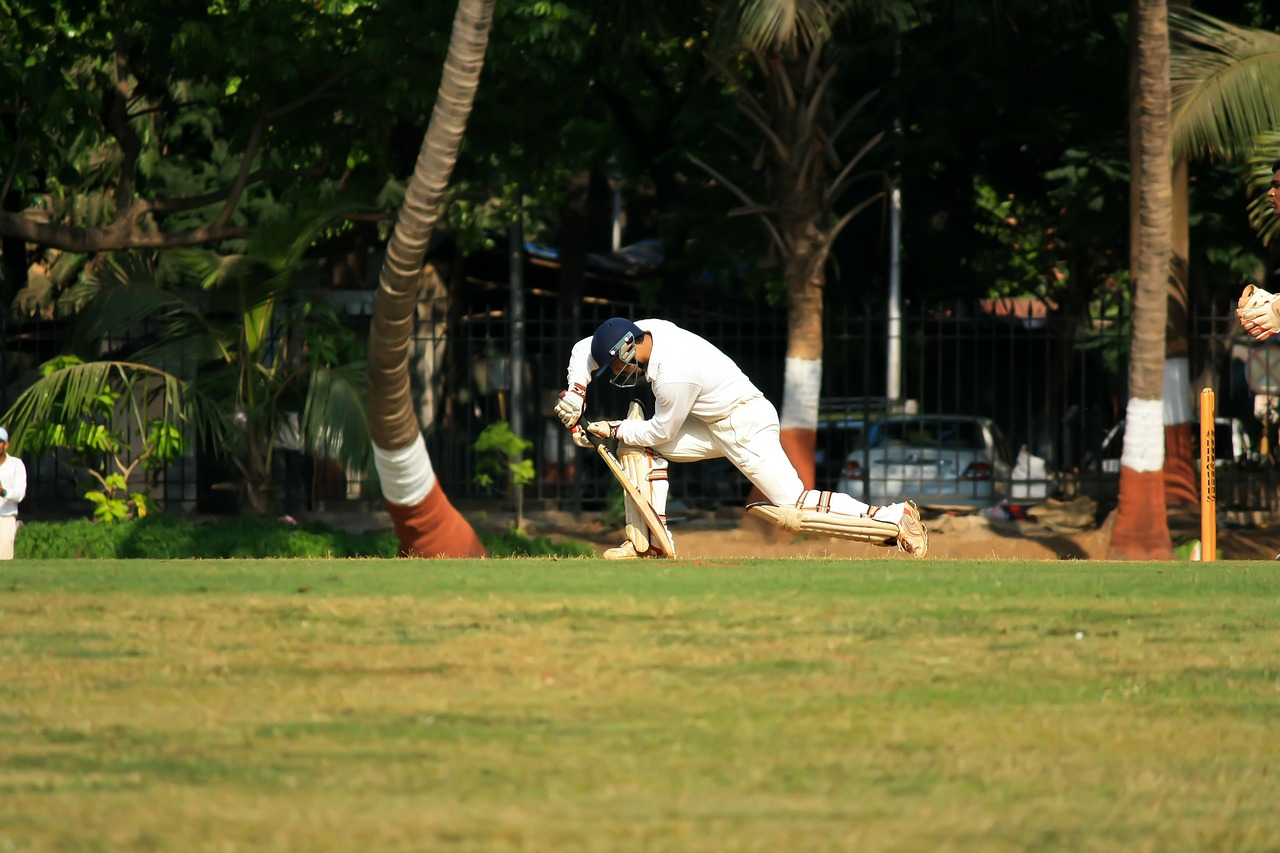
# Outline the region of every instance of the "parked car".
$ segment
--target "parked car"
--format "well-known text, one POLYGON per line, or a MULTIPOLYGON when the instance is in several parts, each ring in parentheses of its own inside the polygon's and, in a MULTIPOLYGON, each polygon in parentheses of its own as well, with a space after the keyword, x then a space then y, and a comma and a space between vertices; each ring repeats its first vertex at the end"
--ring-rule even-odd
POLYGON ((815 456, 816 488, 829 490, 834 489, 845 467, 848 455, 864 447, 866 423, 884 416, 890 404, 885 397, 824 397, 819 402, 819 412, 816 433, 815 456))
POLYGON ((990 419, 973 416, 939 414, 892 416, 871 424, 865 449, 856 449, 848 455, 836 489, 877 506, 911 498, 922 506, 944 509, 980 509, 1000 502, 1013 465, 1012 452, 999 426, 990 419))

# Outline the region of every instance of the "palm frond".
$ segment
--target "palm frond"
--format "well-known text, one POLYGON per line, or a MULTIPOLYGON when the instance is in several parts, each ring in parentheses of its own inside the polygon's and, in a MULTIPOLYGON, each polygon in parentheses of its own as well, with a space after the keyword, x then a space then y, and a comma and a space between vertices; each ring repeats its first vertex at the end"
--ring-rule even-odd
POLYGON ((235 344, 230 332, 214 327, 196 325, 190 318, 181 317, 163 325, 159 340, 141 347, 130 354, 131 360, 183 376, 189 376, 196 370, 212 363, 227 364, 231 347, 235 344))
POLYGON ((147 393, 160 409, 164 418, 197 436, 205 435, 214 414, 204 403, 192 398, 185 383, 174 375, 137 363, 117 361, 98 361, 68 365, 45 376, 26 389, 4 415, 16 453, 21 453, 24 434, 34 427, 53 422, 66 423, 93 413, 96 403, 103 391, 114 390, 127 394, 134 386, 150 383, 155 384, 147 393))
POLYGON ((335 368, 315 367, 312 372, 301 422, 302 438, 306 451, 318 457, 332 460, 351 470, 365 471, 370 467, 372 446, 367 427, 365 397, 365 363, 359 362, 335 368))
POLYGON ((793 55, 814 42, 822 32, 828 15, 834 13, 843 4, 832 0, 735 0, 726 5, 720 21, 724 37, 751 49, 769 53, 776 52, 793 55))
POLYGON ((197 281, 203 290, 214 290, 238 281, 257 277, 263 264, 260 260, 247 255, 237 254, 226 255, 207 250, 194 248, 175 249, 173 254, 181 271, 197 281))
POLYGON ((89 359, 96 357, 103 339, 113 335, 118 336, 126 335, 142 323, 178 305, 172 294, 161 288, 155 279, 143 275, 121 279, 111 276, 95 279, 99 284, 95 295, 81 310, 68 341, 69 349, 89 359))
POLYGON ((1174 154, 1231 159, 1247 156, 1257 135, 1280 127, 1280 43, 1280 34, 1233 25, 1184 7, 1170 13, 1174 154))
POLYGON ((766 53, 779 53, 792 57, 808 51, 828 40, 837 21, 850 13, 883 25, 915 14, 898 0, 730 0, 723 8, 717 27, 716 41, 723 45, 727 43, 766 53))
POLYGON ((264 223, 256 229, 248 250, 249 254, 277 271, 293 270, 303 256, 333 223, 344 216, 369 207, 363 199, 358 200, 354 194, 323 199, 314 199, 294 211, 293 215, 264 223))

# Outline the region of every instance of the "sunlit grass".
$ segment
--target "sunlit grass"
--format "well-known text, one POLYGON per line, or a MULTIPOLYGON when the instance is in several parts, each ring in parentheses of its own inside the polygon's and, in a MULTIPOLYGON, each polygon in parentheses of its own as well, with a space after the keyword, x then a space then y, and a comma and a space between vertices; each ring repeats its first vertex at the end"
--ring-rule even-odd
POLYGON ((890 560, 880 561, 762 561, 622 565, 593 561, 226 561, 13 563, 0 576, 0 851, 13 850, 909 850, 1264 850, 1279 847, 1280 575, 1272 564, 1071 564, 890 560))

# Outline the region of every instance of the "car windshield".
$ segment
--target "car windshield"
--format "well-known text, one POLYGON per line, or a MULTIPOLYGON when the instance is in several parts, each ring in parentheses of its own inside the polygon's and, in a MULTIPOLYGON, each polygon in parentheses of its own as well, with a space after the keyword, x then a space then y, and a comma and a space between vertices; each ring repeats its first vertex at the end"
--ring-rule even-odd
POLYGON ((917 446, 944 449, 963 449, 982 450, 986 447, 980 425, 973 421, 929 420, 893 420, 878 423, 872 428, 871 446, 917 446))

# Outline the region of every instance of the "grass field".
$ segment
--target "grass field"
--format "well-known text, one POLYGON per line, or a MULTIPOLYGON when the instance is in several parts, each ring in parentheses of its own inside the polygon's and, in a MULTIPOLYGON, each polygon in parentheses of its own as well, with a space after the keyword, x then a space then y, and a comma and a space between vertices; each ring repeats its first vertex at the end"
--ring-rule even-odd
POLYGON ((0 567, 0 851, 237 850, 479 851, 1280 850, 1280 568, 1273 563, 1159 564, 944 561, 755 561, 616 565, 592 559, 474 561, 29 561, 0 567))

